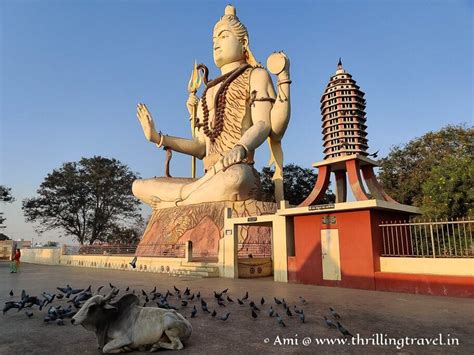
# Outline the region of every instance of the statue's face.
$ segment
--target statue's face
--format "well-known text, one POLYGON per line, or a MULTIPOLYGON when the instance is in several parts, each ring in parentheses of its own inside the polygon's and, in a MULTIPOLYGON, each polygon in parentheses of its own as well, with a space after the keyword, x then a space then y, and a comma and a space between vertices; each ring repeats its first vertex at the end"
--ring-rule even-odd
POLYGON ((218 25, 214 28, 213 39, 213 56, 216 66, 220 68, 224 65, 234 62, 242 60, 244 57, 243 43, 235 36, 228 24, 223 23, 218 25))

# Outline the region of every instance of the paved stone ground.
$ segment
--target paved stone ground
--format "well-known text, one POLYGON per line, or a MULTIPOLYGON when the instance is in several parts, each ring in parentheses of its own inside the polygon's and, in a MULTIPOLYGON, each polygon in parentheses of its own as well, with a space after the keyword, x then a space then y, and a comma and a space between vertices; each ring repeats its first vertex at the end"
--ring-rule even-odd
MULTIPOLYGON (((474 353, 474 302, 470 299, 465 299, 367 291, 303 285, 274 283, 271 278, 248 280, 180 278, 157 274, 70 267, 23 264, 20 274, 8 273, 8 263, 0 263, 0 303, 17 298, 23 288, 31 295, 40 295, 42 291, 53 292, 57 286, 65 286, 68 282, 73 288, 106 285, 110 282, 124 290, 129 285, 131 289, 151 291, 156 284, 158 290, 172 289, 174 284, 181 289, 189 287, 195 292, 199 291, 207 301, 211 310, 215 308, 220 316, 228 311, 232 314, 225 323, 199 311, 197 318, 190 319, 191 305, 181 311, 193 324, 193 333, 181 354, 226 354, 311 353, 474 353), (398 350, 393 346, 327 345, 317 345, 314 338, 343 339, 337 330, 326 328, 322 317, 329 314, 329 306, 334 307, 342 317, 341 323, 359 337, 370 337, 377 332, 393 338, 418 337, 431 337, 458 338, 460 346, 408 346, 398 350), (213 290, 222 290, 229 287, 229 296, 235 300, 249 291, 249 300, 254 300, 259 306, 262 295, 266 301, 258 319, 253 319, 248 305, 231 304, 224 308, 218 306, 213 297, 213 290), (295 317, 289 318, 273 301, 273 296, 286 299, 292 306, 296 304, 305 311, 307 321, 304 325, 295 317), (280 328, 275 318, 270 318, 267 313, 271 303, 282 316, 288 327, 280 328), (278 345, 278 338, 283 343, 283 338, 297 339, 298 345, 278 345), (297 302, 300 294, 309 302, 303 307, 297 302), (312 343, 308 346, 302 345, 304 337, 311 337, 312 343), (16 293, 14 297, 8 296, 11 289, 16 293)), ((69 322, 64 326, 43 323, 42 318, 46 314, 35 309, 33 318, 28 319, 23 312, 12 310, 0 317, 0 354, 100 354, 96 347, 95 336, 81 327, 73 327, 69 322)), ((57 305, 66 303, 63 301, 55 301, 57 305)))

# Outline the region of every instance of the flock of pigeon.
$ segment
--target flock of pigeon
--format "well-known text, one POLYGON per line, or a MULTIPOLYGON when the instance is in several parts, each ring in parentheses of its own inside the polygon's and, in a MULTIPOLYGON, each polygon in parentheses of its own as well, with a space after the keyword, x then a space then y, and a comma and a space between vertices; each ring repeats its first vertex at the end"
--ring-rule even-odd
MULTIPOLYGON (((31 296, 23 289, 18 301, 6 301, 3 310, 4 315, 11 309, 24 310, 25 315, 30 319, 34 314, 32 310, 36 305, 39 311, 48 309, 43 319, 46 324, 54 322, 58 325, 64 325, 64 319, 72 318, 85 302, 94 295, 91 290, 91 285, 85 289, 73 289, 69 284, 64 287, 56 287, 59 292, 53 293, 42 292, 41 296, 31 296), (66 299, 69 306, 53 305, 53 301, 66 299)), ((193 302, 190 317, 195 319, 198 315, 198 308, 202 309, 201 313, 222 321, 227 321, 232 313, 228 312, 221 316, 217 316, 217 310, 210 311, 208 303, 201 295, 200 291, 191 294, 191 290, 187 287, 183 292, 174 285, 171 293, 168 289, 164 294, 158 292, 156 286, 151 292, 131 290, 129 286, 125 290, 125 294, 130 293, 135 294, 141 298, 144 306, 151 307, 156 306, 160 308, 176 310, 185 315, 186 310, 193 302), (174 304, 170 304, 170 295, 174 304)), ((285 319, 296 318, 304 324, 307 318, 302 307, 308 303, 303 297, 299 296, 300 309, 294 304, 292 309, 284 298, 280 299, 273 297, 274 306, 272 303, 267 311, 268 317, 275 318, 279 327, 286 327, 285 319)), ((251 318, 256 319, 262 316, 262 310, 268 302, 261 296, 259 307, 254 301, 250 300, 248 290, 242 298, 236 298, 239 309, 247 309, 251 318)), ((325 326, 336 329, 344 336, 353 336, 340 322, 341 317, 334 308, 329 307, 330 315, 324 317, 325 326)), ((214 300, 220 310, 236 302, 229 296, 227 288, 220 292, 214 291, 214 300)), ((116 296, 120 291, 109 282, 110 289, 114 290, 116 296)), ((100 286, 95 293, 99 295, 104 286, 100 286)), ((14 298, 14 291, 10 290, 10 298, 14 298)))
MULTIPOLYGON (((64 319, 72 318, 82 306, 84 302, 93 296, 90 285, 87 289, 73 289, 69 284, 65 287, 57 287, 58 293, 52 293, 44 292, 39 296, 31 296, 24 290, 21 291, 20 299, 16 301, 6 301, 3 310, 3 316, 11 309, 17 309, 17 312, 24 310, 25 315, 29 318, 33 317, 34 314, 32 310, 34 306, 37 306, 40 312, 48 306, 46 314, 43 319, 45 323, 56 322, 57 325, 64 325, 64 319), (54 306, 52 301, 64 299, 64 298, 68 299, 69 306, 65 307, 58 305, 54 306), (71 294, 76 296, 71 298, 71 294)), ((11 299, 15 296, 12 289, 9 294, 11 299)))

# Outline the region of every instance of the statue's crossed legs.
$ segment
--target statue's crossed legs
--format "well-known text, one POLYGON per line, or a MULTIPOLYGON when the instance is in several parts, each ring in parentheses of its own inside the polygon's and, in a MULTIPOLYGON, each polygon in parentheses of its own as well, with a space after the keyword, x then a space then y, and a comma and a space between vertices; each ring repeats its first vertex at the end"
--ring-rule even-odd
POLYGON ((132 188, 133 194, 143 202, 156 209, 208 202, 227 201, 243 201, 252 198, 256 198, 259 193, 259 179, 258 174, 252 166, 244 163, 240 163, 215 173, 210 172, 206 173, 203 177, 193 182, 190 182, 183 179, 163 178, 155 178, 139 180, 134 181, 132 188))

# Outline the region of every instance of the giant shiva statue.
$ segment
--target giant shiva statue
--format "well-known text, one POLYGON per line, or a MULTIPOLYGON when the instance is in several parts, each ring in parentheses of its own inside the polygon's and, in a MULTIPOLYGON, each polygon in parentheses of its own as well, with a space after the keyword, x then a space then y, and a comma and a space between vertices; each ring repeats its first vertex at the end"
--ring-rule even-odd
POLYGON ((248 31, 240 21, 233 6, 229 5, 225 8, 225 14, 215 25, 213 33, 213 58, 222 75, 213 80, 207 80, 208 70, 203 64, 199 66, 206 87, 200 99, 192 92, 187 102, 187 108, 195 120, 192 140, 163 134, 155 129, 155 125, 150 113, 144 104, 137 104, 137 115, 147 140, 161 147, 193 156, 203 160, 205 175, 195 180, 166 177, 137 180, 132 185, 133 194, 142 201, 156 209, 207 202, 258 200, 260 183, 258 174, 253 166, 254 151, 266 140, 270 143, 271 163, 275 163, 275 198, 277 202, 283 199, 282 163, 283 159, 281 140, 289 122, 290 112, 290 93, 289 60, 283 52, 277 52, 270 55, 267 62, 268 70, 278 78, 276 93, 269 72, 256 61, 250 49, 248 31))

